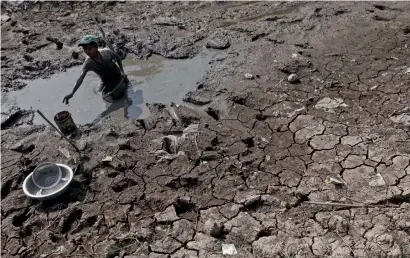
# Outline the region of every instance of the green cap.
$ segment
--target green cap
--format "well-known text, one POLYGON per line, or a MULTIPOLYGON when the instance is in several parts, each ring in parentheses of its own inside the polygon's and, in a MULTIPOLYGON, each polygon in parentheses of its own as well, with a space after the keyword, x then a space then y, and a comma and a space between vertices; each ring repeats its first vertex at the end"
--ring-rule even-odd
POLYGON ((87 45, 93 42, 97 44, 98 44, 98 37, 93 35, 86 35, 80 39, 78 46, 87 45))

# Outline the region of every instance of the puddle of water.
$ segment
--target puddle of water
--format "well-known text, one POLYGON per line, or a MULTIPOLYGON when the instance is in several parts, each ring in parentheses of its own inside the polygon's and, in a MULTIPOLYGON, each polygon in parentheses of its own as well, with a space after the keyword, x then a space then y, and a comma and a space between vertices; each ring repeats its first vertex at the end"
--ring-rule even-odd
MULTIPOLYGON (((84 124, 92 122, 101 115, 116 120, 123 120, 127 118, 143 118, 148 116, 149 112, 145 104, 157 102, 166 104, 172 102, 182 104, 182 98, 189 91, 196 89, 196 83, 205 73, 213 56, 209 50, 205 49, 192 59, 166 59, 160 56, 153 56, 148 60, 134 60, 131 54, 123 61, 124 69, 132 85, 129 90, 128 100, 111 104, 103 101, 101 96, 96 90, 100 82, 99 77, 90 71, 68 105, 62 103, 64 96, 72 91, 76 81, 81 72, 82 67, 69 68, 66 72, 54 75, 49 79, 39 79, 29 82, 25 89, 6 93, 2 93, 2 109, 15 105, 23 109, 38 109, 52 121, 55 114, 63 110, 69 110, 76 124, 84 124)), ((33 123, 38 124, 45 124, 44 120, 36 114, 33 123)))

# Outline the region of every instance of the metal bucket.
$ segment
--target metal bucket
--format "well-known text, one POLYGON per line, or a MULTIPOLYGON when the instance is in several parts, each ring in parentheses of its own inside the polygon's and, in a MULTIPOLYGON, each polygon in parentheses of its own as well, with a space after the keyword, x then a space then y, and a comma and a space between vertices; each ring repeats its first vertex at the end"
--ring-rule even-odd
POLYGON ((77 128, 72 118, 70 113, 67 111, 61 111, 54 116, 54 120, 61 132, 66 135, 71 133, 75 131, 77 128))

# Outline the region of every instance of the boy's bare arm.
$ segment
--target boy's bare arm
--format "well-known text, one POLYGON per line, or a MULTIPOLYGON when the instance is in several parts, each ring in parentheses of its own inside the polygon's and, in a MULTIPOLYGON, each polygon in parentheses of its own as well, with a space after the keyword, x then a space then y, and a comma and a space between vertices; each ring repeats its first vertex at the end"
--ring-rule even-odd
POLYGON ((73 89, 72 93, 69 94, 64 97, 63 102, 63 103, 68 104, 69 102, 69 98, 70 100, 81 85, 87 73, 87 70, 83 70, 75 85, 74 89, 73 89))

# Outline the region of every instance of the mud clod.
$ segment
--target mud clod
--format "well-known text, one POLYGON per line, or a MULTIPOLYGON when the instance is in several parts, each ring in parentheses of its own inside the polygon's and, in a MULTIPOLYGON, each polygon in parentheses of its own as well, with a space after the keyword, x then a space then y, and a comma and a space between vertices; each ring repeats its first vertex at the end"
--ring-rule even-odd
POLYGON ((61 42, 56 38, 51 37, 47 37, 46 39, 51 42, 55 43, 56 44, 56 48, 57 50, 61 50, 63 47, 63 43, 61 42))
POLYGON ((28 110, 23 110, 17 107, 13 107, 5 112, 1 112, 1 129, 6 129, 10 128, 14 126, 18 126, 24 124, 32 124, 33 117, 34 115, 34 111, 28 110))
POLYGON ((220 49, 225 49, 229 48, 230 44, 228 40, 221 40, 215 39, 211 39, 207 41, 206 46, 207 48, 220 49))

